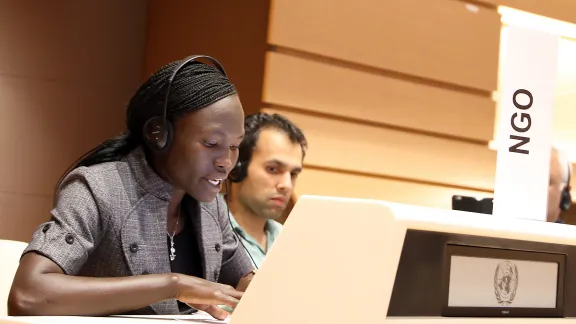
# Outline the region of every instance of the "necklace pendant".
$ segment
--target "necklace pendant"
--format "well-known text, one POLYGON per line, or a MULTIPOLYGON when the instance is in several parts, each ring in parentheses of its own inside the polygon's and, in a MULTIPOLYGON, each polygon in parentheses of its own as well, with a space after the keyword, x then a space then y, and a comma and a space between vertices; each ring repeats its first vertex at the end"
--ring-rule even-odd
POLYGON ((170 257, 170 260, 173 261, 175 260, 176 256, 176 249, 174 247, 174 243, 171 239, 170 257))

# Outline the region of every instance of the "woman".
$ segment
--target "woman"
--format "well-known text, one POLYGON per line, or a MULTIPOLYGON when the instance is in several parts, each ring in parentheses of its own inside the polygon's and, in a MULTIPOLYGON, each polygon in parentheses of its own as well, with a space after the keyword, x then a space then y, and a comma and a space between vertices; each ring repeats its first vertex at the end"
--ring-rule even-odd
POLYGON ((225 202, 216 196, 238 157, 238 148, 244 136, 243 110, 235 89, 221 69, 191 59, 172 63, 160 69, 145 82, 130 101, 127 111, 127 130, 122 136, 107 141, 81 159, 59 184, 51 220, 39 226, 23 255, 9 297, 9 315, 91 315, 128 314, 174 314, 190 312, 188 305, 206 311, 219 320, 228 315, 219 305, 234 307, 242 295, 239 286, 245 287, 253 275, 252 263, 231 230, 225 202), (164 108, 168 122, 164 123, 164 108))

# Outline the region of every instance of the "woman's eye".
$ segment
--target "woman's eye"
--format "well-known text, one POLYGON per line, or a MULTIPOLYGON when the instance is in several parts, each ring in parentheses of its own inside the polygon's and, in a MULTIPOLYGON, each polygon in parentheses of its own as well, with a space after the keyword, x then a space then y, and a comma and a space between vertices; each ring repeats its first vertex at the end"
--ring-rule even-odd
POLYGON ((204 141, 204 145, 207 147, 213 147, 217 145, 217 143, 215 142, 204 141))

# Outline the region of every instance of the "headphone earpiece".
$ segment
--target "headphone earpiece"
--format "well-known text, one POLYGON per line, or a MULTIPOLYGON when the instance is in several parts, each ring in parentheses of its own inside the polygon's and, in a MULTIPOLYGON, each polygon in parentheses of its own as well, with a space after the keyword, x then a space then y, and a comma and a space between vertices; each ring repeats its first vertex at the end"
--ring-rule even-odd
POLYGON ((229 175, 228 179, 229 178, 231 182, 235 182, 237 183, 243 181, 246 176, 246 170, 245 165, 248 163, 243 163, 242 161, 238 160, 234 168, 230 171, 229 175))
POLYGON ((164 122, 160 116, 156 116, 151 118, 145 123, 143 128, 144 138, 148 146, 153 152, 158 153, 162 153, 168 150, 172 142, 173 132, 173 128, 171 122, 167 120, 164 122))

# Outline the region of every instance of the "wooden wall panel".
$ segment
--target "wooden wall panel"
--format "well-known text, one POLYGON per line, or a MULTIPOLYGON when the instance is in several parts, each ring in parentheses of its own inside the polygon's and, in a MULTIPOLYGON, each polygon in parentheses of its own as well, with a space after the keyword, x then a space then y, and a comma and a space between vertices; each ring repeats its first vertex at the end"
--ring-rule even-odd
POLYGON ((135 86, 123 90, 120 86, 99 86, 87 83, 47 82, 43 79, 31 78, 11 78, 0 75, 0 107, 14 107, 12 108, 0 108, 0 147, 10 153, 11 158, 3 159, 0 164, 0 192, 19 193, 30 195, 52 195, 58 180, 65 170, 82 155, 109 137, 115 136, 123 130, 125 104, 133 94, 135 86), (24 128, 28 129, 22 137, 15 136, 24 128), (42 167, 37 167, 40 159, 42 167))
POLYGON ((223 65, 230 79, 237 87, 245 112, 256 113, 261 106, 265 54, 268 46, 266 40, 268 28, 268 18, 271 0, 250 0, 249 5, 242 1, 148 0, 148 18, 146 57, 144 68, 146 77, 162 66, 172 61, 182 59, 187 56, 201 54, 213 56, 223 65))
POLYGON ((32 195, 28 194, 24 195, 16 192, 7 192, 2 190, 0 193, 0 214, 3 217, 0 229, 0 239, 15 240, 29 242, 35 229, 42 223, 49 220, 51 215, 50 213, 53 206, 53 200, 52 195, 32 195))
POLYGON ((49 219, 56 182, 67 168, 83 154, 108 138, 119 134, 124 129, 125 107, 137 88, 141 79, 146 33, 146 1, 137 0, 117 1, 76 1, 59 0, 46 2, 18 1, 0 1, 0 44, 4 44, 0 52, 0 146, 4 152, 0 161, 0 238, 29 242, 35 227, 49 219))
POLYGON ((399 131, 295 113, 264 108, 265 112, 282 114, 298 125, 305 133, 309 142, 309 150, 304 164, 315 166, 367 173, 384 176, 437 183, 442 185, 466 187, 482 190, 493 191, 496 157, 496 152, 483 145, 472 144, 399 131))
POLYGON ((267 74, 264 90, 264 101, 271 104, 298 108, 320 113, 406 128, 421 131, 441 134, 480 141, 487 143, 492 140, 495 111, 495 103, 491 98, 463 92, 408 81, 326 63, 275 52, 268 52, 266 67, 267 74))
POLYGON ((497 87, 497 74, 500 28, 500 16, 494 9, 479 7, 473 10, 463 2, 451 0, 407 0, 397 1, 361 0, 354 2, 343 0, 274 0, 271 12, 268 40, 271 44, 340 59, 369 66, 487 91, 494 91, 497 87))
POLYGON ((47 82, 54 81, 102 86, 135 88, 140 81, 146 32, 146 1, 138 0, 112 1, 79 1, 57 0, 48 2, 18 1, 0 1, 0 44, 4 44, 0 53, 0 74, 6 76, 23 76, 29 78, 38 78, 47 82))
MULTIPOLYGON (((498 3, 498 0, 474 0, 475 2, 481 5, 493 8, 497 8, 498 3)), ((466 2, 466 0, 456 0, 459 1, 466 2)))
POLYGON ((316 169, 314 168, 306 168, 299 176, 295 190, 296 194, 300 196, 304 194, 343 197, 375 199, 446 209, 451 209, 451 197, 454 195, 460 195, 471 196, 479 198, 492 197, 492 193, 480 192, 415 183, 364 176, 347 174, 316 169))

